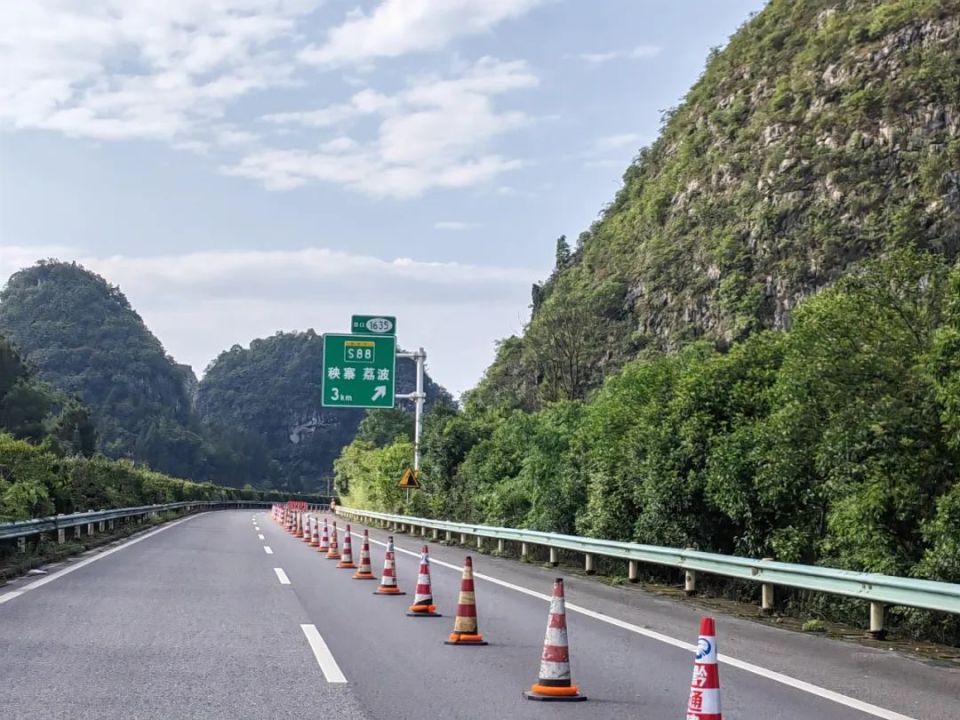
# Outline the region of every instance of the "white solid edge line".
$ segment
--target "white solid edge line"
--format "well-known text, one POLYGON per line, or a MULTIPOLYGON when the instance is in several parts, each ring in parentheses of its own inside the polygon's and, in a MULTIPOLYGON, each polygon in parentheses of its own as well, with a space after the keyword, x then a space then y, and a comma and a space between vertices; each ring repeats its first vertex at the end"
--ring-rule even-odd
POLYGON ((269 546, 264 546, 264 550, 266 554, 271 555, 273 554, 273 549, 269 546))
POLYGON ((281 585, 288 585, 292 584, 282 568, 274 568, 274 571, 281 585))
POLYGON ((91 556, 24 586, 17 590, 0 595, 0 605, 21 595, 26 592, 35 589, 115 553, 149 538, 159 533, 177 526, 182 523, 206 513, 200 513, 164 525, 121 544, 91 556))
MULTIPOLYGON (((862 712, 884 720, 918 720, 911 717, 848 696, 736 658, 720 654, 718 660, 730 666, 862 712)), ((695 652, 696 646, 669 636, 568 602, 565 606, 568 610, 666 644, 691 652, 695 652)), ((483 574, 474 572, 474 578, 482 580, 549 602, 551 596, 483 574)), ((462 568, 431 557, 431 565, 437 565, 458 571, 462 568)), ((414 557, 419 557, 419 553, 401 548, 395 545, 395 550, 414 557)), ((383 546, 387 544, 370 538, 370 542, 383 546)), ((361 533, 351 532, 355 537, 362 537, 361 533)))
POLYGON ((304 633, 324 676, 329 684, 346 684, 347 680, 326 643, 314 624, 301 624, 301 628, 304 633))
POLYGON ((8 601, 16 598, 23 594, 23 591, 10 591, 0 596, 0 605, 8 601))
POLYGON ((265 538, 263 534, 259 534, 258 537, 259 540, 264 540, 265 538))

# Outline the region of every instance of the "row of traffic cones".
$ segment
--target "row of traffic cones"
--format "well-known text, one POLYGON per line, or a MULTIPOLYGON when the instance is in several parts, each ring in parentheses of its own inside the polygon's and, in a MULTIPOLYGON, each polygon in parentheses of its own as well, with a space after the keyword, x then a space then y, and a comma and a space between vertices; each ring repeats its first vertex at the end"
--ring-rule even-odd
MULTIPOLYGON (((564 579, 558 577, 554 582, 538 679, 523 695, 532 701, 583 701, 587 698, 572 681, 565 609, 564 579)), ((685 720, 722 720, 715 626, 713 618, 703 617, 701 622, 685 720)), ((454 627, 445 643, 449 645, 487 645, 478 628, 472 557, 466 556, 464 565, 454 627)), ((339 558, 337 568, 356 568, 352 556, 350 524, 346 524, 343 555, 337 552, 337 528, 334 520, 331 533, 324 518, 321 534, 318 519, 314 517, 309 522, 305 540, 331 558, 339 558)), ((417 583, 414 600, 407 613, 410 617, 441 617, 433 600, 428 546, 424 545, 421 550, 417 583)), ((387 541, 383 572, 375 595, 406 595, 399 587, 396 571, 394 541, 391 535, 387 541)), ((360 555, 360 565, 352 579, 375 580, 370 563, 369 533, 365 528, 360 555)), ((274 517, 296 535, 299 527, 302 536, 303 519, 292 521, 275 513, 274 517)))

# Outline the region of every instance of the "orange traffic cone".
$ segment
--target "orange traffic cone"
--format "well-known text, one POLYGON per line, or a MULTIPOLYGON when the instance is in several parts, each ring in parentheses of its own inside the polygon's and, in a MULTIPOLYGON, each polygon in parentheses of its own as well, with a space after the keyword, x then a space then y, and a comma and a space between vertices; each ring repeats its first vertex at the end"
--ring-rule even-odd
POLYGON ((395 572, 395 554, 393 537, 390 536, 387 543, 383 573, 381 577, 380 584, 374 594, 383 595, 403 595, 407 594, 399 589, 395 572))
POLYGON ((465 559, 454 629, 445 642, 450 645, 487 645, 478 631, 473 575, 472 557, 468 556, 465 559))
POLYGON ((373 580, 377 579, 372 572, 370 556, 369 539, 368 530, 365 529, 360 555, 360 565, 358 571, 351 577, 354 579, 373 580))
POLYGON ((318 547, 318 552, 325 553, 329 551, 329 528, 326 519, 324 519, 323 529, 322 531, 320 543, 318 547))
POLYGON ((303 522, 304 518, 302 512, 297 512, 297 520, 295 534, 296 538, 303 538, 303 522))
POLYGON ((319 518, 315 518, 315 521, 312 526, 312 532, 311 537, 310 546, 314 548, 319 548, 320 544, 320 540, 319 527, 320 525, 319 518))
POLYGON ((532 685, 524 694, 528 699, 542 701, 582 701, 588 698, 579 693, 577 686, 572 684, 571 679, 565 609, 564 582, 562 578, 557 578, 554 584, 540 666, 538 682, 532 685))
POLYGON ((339 560, 341 556, 339 552, 337 526, 335 520, 332 524, 330 536, 330 545, 325 558, 339 560))
POLYGON ((437 611, 432 596, 429 562, 429 546, 423 545, 421 553, 418 577, 413 604, 409 607, 408 616, 417 617, 442 617, 437 611))
POLYGON ((312 534, 313 526, 316 520, 314 516, 310 515, 306 515, 306 520, 303 539, 306 544, 310 544, 312 540, 312 534))
POLYGON ((343 546, 343 551, 341 560, 336 565, 337 568, 343 568, 356 569, 356 566, 352 558, 352 548, 351 529, 349 524, 346 524, 343 546))
POLYGON ((686 716, 686 720, 722 720, 715 625, 714 620, 709 617, 702 617, 701 622, 686 716))

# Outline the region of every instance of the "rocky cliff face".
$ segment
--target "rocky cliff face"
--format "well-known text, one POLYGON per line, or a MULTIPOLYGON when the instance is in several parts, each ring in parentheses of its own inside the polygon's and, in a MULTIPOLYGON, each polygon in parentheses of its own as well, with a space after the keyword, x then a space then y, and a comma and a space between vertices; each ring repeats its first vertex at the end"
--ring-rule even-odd
MULTIPOLYGON (((712 63, 655 146, 628 171, 622 213, 654 201, 628 232, 636 254, 627 268, 628 304, 642 333, 667 346, 701 334, 725 343, 759 327, 786 327, 797 301, 833 280, 853 262, 897 246, 912 244, 955 256, 960 235, 960 15, 936 8, 947 3, 893 2, 774 2, 749 24, 712 63)), ((584 253, 595 258, 605 250, 606 226, 584 253)))
POLYGON ((621 302, 602 311, 621 328, 594 361, 608 363, 611 344, 620 360, 647 346, 669 350, 702 337, 724 346, 762 328, 787 328, 796 303, 838 278, 854 263, 898 247, 912 246, 933 251, 952 262, 960 248, 960 2, 954 0, 774 0, 747 22, 722 51, 712 53, 702 76, 679 106, 666 114, 660 139, 641 152, 625 173, 623 187, 596 223, 582 237, 568 267, 559 268, 540 291, 531 330, 550 304, 583 303, 601 286, 619 288, 621 302))

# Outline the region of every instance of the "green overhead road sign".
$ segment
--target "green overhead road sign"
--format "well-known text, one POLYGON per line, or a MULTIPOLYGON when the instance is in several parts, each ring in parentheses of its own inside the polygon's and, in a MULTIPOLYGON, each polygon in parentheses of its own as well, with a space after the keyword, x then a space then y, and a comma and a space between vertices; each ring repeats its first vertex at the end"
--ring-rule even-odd
POLYGON ((352 333, 365 334, 388 335, 396 335, 396 318, 392 316, 358 315, 352 316, 351 329, 352 333))
POLYGON ((393 335, 324 334, 323 359, 322 406, 327 407, 381 408, 394 408, 395 399, 396 339, 393 335))

